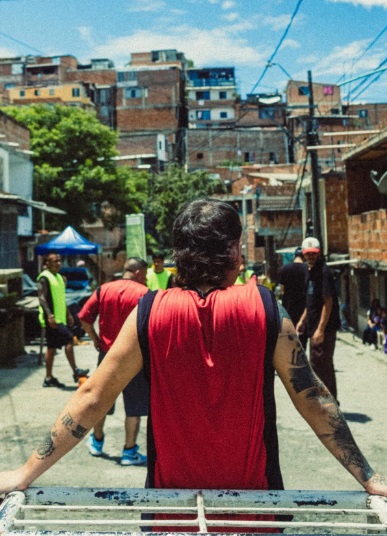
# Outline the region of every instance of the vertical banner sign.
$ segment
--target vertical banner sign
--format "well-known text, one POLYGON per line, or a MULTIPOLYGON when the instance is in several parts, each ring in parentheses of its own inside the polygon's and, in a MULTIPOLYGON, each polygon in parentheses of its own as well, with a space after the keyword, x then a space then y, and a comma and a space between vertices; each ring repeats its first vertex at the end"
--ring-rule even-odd
POLYGON ((139 257, 146 260, 146 246, 145 235, 144 214, 140 213, 141 214, 134 214, 126 215, 126 249, 127 257, 139 257))

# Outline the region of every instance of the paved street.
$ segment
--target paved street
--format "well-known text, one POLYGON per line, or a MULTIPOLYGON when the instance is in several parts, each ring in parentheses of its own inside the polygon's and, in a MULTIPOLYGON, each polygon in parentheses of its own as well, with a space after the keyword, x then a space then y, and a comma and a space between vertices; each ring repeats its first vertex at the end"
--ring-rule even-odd
MULTIPOLYGON (((22 463, 37 444, 44 438, 60 410, 76 388, 63 352, 58 353, 55 361, 54 374, 67 385, 66 389, 42 388, 45 367, 37 367, 38 346, 28 346, 27 355, 19 359, 16 369, 0 369, 0 401, 1 405, 0 438, 1 449, 0 470, 13 468, 22 463)), ((385 419, 387 412, 387 398, 385 394, 387 359, 381 351, 372 351, 349 333, 340 333, 335 356, 339 400, 355 438, 372 465, 387 474, 386 442, 387 434, 385 419)), ((360 490, 359 486, 322 446, 293 407, 281 383, 277 379, 278 423, 280 439, 281 462, 286 489, 311 489, 360 490)), ((146 467, 121 467, 119 463, 123 442, 124 413, 122 399, 118 400, 115 416, 108 417, 106 424, 105 457, 97 459, 90 456, 84 442, 35 483, 41 486, 54 486, 143 487, 146 474, 146 467)), ((78 366, 95 370, 96 352, 91 345, 74 347, 78 366)), ((145 419, 143 419, 139 440, 141 450, 145 452, 145 419)), ((234 453, 237 464, 238 454, 234 453)))

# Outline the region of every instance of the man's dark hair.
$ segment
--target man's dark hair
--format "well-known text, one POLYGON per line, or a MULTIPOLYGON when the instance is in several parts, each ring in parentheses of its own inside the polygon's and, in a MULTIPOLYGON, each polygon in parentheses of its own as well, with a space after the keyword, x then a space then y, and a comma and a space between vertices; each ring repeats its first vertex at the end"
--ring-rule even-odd
POLYGON ((165 253, 160 251, 153 253, 152 258, 154 260, 156 258, 164 260, 165 258, 165 253))
POLYGON ((146 261, 141 258, 137 257, 132 257, 127 259, 124 265, 124 273, 129 272, 133 273, 137 271, 148 267, 148 265, 146 261))
POLYGON ((55 255, 60 255, 60 253, 58 251, 54 250, 49 250, 43 257, 43 265, 47 264, 47 262, 50 256, 55 255))
POLYGON ((231 257, 230 252, 236 241, 240 240, 242 228, 238 213, 227 203, 214 199, 200 199, 187 204, 182 208, 175 221, 173 228, 174 255, 177 271, 177 283, 182 286, 198 286, 205 283, 216 286, 222 285, 229 271, 235 268, 235 260, 231 257))

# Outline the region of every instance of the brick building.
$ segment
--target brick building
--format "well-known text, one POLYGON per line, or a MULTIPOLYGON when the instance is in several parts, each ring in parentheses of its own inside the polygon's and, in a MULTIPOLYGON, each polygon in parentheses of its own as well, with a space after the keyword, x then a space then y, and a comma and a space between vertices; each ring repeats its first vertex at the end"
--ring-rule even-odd
POLYGON ((382 131, 346 153, 344 157, 348 183, 348 242, 350 258, 356 260, 349 270, 349 287, 351 320, 358 329, 364 329, 366 312, 372 299, 379 298, 383 306, 387 306, 387 181, 387 127, 382 131))

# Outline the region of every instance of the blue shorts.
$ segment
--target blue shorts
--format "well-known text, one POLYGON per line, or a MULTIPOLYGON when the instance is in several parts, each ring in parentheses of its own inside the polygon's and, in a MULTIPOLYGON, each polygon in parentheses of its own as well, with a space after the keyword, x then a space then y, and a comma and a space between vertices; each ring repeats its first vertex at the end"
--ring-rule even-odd
MULTIPOLYGON (((149 386, 142 369, 129 383, 122 392, 123 396, 126 417, 134 417, 147 416, 149 409, 149 386)), ((102 362, 107 352, 100 351, 98 358, 98 365, 102 362)), ((114 404, 107 413, 108 416, 114 414, 115 408, 114 404)))

